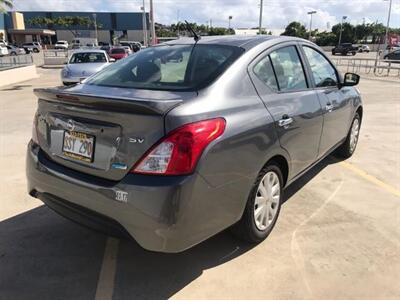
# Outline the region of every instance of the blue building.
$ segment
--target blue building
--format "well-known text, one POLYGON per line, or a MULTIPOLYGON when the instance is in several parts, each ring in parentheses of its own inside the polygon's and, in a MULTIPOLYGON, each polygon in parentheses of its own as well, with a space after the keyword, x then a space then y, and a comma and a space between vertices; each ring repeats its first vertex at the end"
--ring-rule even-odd
MULTIPOLYGON (((74 37, 86 37, 95 38, 97 33, 98 42, 111 42, 115 39, 137 41, 143 42, 143 14, 140 12, 127 13, 121 12, 116 13, 108 12, 56 12, 34 11, 28 11, 24 12, 20 12, 23 16, 24 28, 18 28, 16 18, 10 13, 5 15, 5 26, 9 40, 19 43, 24 41, 21 41, 21 35, 25 35, 25 41, 31 41, 27 36, 31 32, 40 32, 31 37, 32 40, 40 39, 43 43, 52 44, 59 40, 66 40, 70 42, 74 37), (51 19, 66 16, 75 16, 86 17, 97 23, 97 31, 94 25, 88 26, 72 26, 67 28, 59 26, 34 25, 29 21, 37 17, 45 17, 51 19), (55 31, 54 35, 49 34, 45 35, 39 34, 44 30, 55 31)), ((146 21, 147 29, 149 29, 149 14, 146 12, 146 21)))

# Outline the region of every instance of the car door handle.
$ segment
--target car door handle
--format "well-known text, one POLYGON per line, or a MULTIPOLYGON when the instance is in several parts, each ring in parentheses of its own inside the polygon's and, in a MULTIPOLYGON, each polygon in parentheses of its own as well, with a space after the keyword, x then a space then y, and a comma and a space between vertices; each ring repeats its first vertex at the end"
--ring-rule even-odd
POLYGON ((333 108, 334 108, 333 104, 329 103, 327 103, 325 108, 327 112, 332 112, 333 108))
POLYGON ((281 127, 284 127, 286 129, 288 128, 290 124, 294 122, 293 118, 292 118, 288 116, 283 116, 281 120, 278 121, 278 125, 281 127))

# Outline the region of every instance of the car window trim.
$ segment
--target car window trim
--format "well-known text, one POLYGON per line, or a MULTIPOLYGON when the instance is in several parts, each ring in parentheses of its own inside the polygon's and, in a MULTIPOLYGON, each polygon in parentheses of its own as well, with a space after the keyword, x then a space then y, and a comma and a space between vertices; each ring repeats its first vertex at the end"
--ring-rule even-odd
MULTIPOLYGON (((306 67, 303 61, 301 54, 299 50, 297 41, 284 41, 286 42, 279 43, 267 48, 256 56, 248 65, 248 72, 250 73, 259 81, 273 93, 278 94, 297 93, 311 90, 311 86, 306 69, 306 67), (305 79, 307 87, 303 89, 294 90, 288 91, 275 90, 270 87, 261 80, 258 77, 254 72, 253 68, 262 60, 267 56, 270 56, 271 53, 275 51, 287 47, 289 47, 292 46, 296 49, 300 62, 302 66, 305 79)), ((270 59, 276 81, 279 88, 280 88, 275 71, 275 69, 272 63, 272 60, 270 59)))
POLYGON ((334 90, 339 89, 339 85, 341 78, 337 68, 334 65, 330 59, 323 53, 318 49, 307 43, 299 43, 299 47, 301 52, 302 52, 303 58, 309 72, 310 78, 312 85, 312 89, 315 90, 334 90), (337 81, 337 85, 333 86, 317 87, 314 79, 311 66, 306 55, 303 47, 308 47, 322 55, 332 67, 335 71, 335 73, 337 81))

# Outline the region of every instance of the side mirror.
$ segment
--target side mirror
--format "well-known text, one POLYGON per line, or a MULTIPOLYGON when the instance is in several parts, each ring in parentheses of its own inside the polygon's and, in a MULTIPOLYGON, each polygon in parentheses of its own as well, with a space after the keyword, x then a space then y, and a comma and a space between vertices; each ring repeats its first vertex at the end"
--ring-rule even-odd
POLYGON ((358 84, 360 80, 360 76, 358 74, 352 73, 345 73, 344 78, 344 80, 342 86, 354 86, 358 84))
POLYGON ((115 62, 116 60, 113 58, 109 58, 110 63, 111 62, 115 62))

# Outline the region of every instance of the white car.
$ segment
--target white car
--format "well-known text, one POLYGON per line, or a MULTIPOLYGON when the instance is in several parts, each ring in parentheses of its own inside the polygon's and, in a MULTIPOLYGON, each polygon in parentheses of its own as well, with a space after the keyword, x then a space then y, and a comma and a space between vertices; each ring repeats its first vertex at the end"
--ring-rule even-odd
POLYGON ((367 45, 361 45, 359 48, 358 52, 364 52, 369 53, 370 51, 370 47, 367 45))
POLYGON ((64 49, 64 50, 68 49, 69 45, 70 44, 66 41, 64 40, 60 40, 58 41, 57 41, 55 45, 55 49, 64 49))
POLYGON ((102 50, 90 49, 85 50, 80 50, 74 51, 69 59, 67 64, 64 68, 61 73, 61 78, 64 85, 69 85, 79 83, 85 79, 101 70, 116 60, 109 57, 106 52, 102 50))
POLYGON ((0 56, 3 56, 8 55, 8 50, 6 46, 2 45, 0 45, 0 56))

